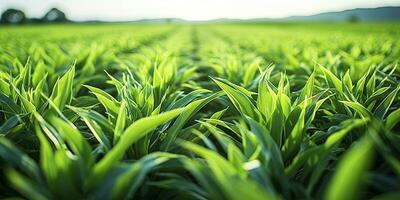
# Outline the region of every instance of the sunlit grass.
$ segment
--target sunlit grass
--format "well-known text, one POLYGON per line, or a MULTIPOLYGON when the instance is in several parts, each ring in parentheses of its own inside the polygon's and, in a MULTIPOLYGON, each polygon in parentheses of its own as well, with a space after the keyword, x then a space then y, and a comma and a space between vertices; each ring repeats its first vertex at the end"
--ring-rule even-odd
POLYGON ((10 27, 0 31, 0 135, 0 197, 24 197, 30 199, 300 199, 339 199, 400 198, 400 145, 399 134, 400 110, 398 61, 400 54, 399 31, 390 24, 326 25, 321 24, 199 25, 102 25, 10 27))

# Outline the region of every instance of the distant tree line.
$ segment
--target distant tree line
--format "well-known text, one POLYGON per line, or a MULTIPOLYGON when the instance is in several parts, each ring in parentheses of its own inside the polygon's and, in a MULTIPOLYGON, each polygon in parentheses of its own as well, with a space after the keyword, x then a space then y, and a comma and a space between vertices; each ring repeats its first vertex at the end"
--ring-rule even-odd
POLYGON ((57 23, 70 22, 66 16, 65 13, 60 10, 56 8, 53 8, 48 11, 42 18, 27 18, 24 12, 20 10, 11 8, 6 10, 1 14, 0 23, 3 24, 16 24, 37 23, 57 23))
POLYGON ((359 17, 355 14, 351 15, 350 15, 347 20, 347 21, 352 23, 356 23, 360 21, 359 17))

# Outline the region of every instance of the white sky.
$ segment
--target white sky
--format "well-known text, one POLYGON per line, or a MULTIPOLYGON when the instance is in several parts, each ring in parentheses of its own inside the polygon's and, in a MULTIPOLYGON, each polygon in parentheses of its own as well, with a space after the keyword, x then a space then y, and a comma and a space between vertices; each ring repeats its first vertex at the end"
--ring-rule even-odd
POLYGON ((360 7, 400 6, 400 0, 0 0, 0 12, 11 7, 21 9, 30 17, 42 17, 46 11, 52 7, 56 7, 64 11, 70 19, 77 20, 88 20, 92 19, 107 20, 129 20, 145 18, 163 18, 167 17, 176 18, 181 18, 189 20, 205 20, 219 18, 253 18, 262 17, 275 18, 296 15, 307 15, 330 11, 336 11, 360 7))

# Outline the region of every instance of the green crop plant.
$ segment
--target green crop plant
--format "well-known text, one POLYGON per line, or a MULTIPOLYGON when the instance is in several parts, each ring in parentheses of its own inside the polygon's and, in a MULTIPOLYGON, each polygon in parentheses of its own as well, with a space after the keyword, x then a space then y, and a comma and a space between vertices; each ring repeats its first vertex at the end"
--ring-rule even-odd
POLYGON ((0 198, 56 199, 330 199, 400 199, 400 71, 398 65, 400 53, 399 24, 365 24, 275 23, 269 24, 206 24, 186 25, 136 24, 50 25, 0 28, 0 198))

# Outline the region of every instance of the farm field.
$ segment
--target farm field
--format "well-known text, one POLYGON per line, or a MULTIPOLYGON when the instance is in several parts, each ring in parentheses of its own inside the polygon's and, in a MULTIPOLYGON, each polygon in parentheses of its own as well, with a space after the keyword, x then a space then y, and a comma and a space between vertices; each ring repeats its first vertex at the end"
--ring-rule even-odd
POLYGON ((295 23, 233 24, 85 24, 6 26, 0 27, 0 198, 59 199, 228 199, 235 200, 256 199, 400 199, 400 66, 400 23, 295 23))

